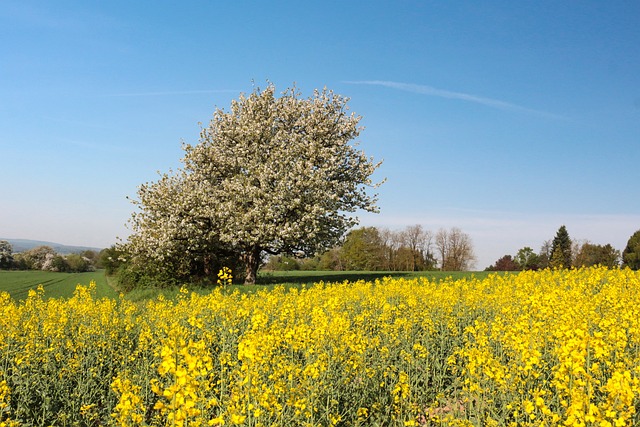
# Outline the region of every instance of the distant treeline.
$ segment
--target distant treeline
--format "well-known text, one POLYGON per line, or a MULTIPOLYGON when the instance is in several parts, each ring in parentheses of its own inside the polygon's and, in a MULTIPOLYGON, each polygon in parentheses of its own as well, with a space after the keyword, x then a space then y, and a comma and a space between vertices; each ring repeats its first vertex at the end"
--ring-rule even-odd
POLYGON ((544 242, 537 253, 530 247, 521 248, 515 255, 505 255, 485 270, 492 271, 503 271, 536 270, 547 268, 574 268, 602 265, 610 268, 627 267, 636 270, 640 268, 640 230, 634 233, 630 238, 623 252, 616 249, 610 244, 595 244, 585 240, 572 240, 565 226, 563 224, 558 230, 555 237, 544 242))
POLYGON ((93 271, 98 268, 103 268, 104 251, 99 252, 92 250, 83 250, 78 253, 68 254, 61 254, 55 251, 52 247, 44 245, 33 248, 22 252, 14 253, 12 244, 4 240, 0 242, 0 269, 27 270, 37 270, 57 272, 82 272, 93 271))
POLYGON ((440 269, 450 271, 461 271, 471 269, 476 259, 470 237, 459 229, 454 227, 449 230, 441 229, 435 233, 425 229, 420 225, 413 225, 399 231, 374 227, 362 227, 349 232, 341 244, 322 254, 312 258, 299 259, 293 256, 273 256, 268 259, 264 267, 265 270, 309 270, 360 271, 424 271, 440 269))
MULTIPOLYGON (((349 232, 342 244, 316 257, 299 259, 293 256, 278 255, 270 257, 264 266, 264 270, 299 270, 418 271, 433 270, 458 271, 471 269, 476 258, 470 237, 457 228, 448 230, 440 229, 436 234, 418 225, 414 225, 399 231, 373 227, 363 227, 349 232)), ((519 249, 515 255, 504 255, 484 271, 505 271, 538 270, 548 268, 559 268, 584 267, 600 265, 612 268, 627 267, 635 270, 640 269, 640 230, 633 234, 622 252, 616 249, 610 244, 595 244, 585 240, 571 240, 564 224, 558 230, 554 238, 544 241, 538 252, 528 246, 519 249)))

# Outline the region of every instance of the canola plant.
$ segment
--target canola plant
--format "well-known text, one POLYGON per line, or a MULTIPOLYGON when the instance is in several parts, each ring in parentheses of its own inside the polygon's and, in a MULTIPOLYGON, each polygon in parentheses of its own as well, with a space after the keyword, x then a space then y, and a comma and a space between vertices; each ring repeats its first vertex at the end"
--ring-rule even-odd
POLYGON ((92 286, 79 286, 72 298, 44 300, 41 288, 19 303, 0 293, 0 426, 99 425, 136 426, 519 426, 640 426, 640 273, 629 270, 594 269, 550 270, 458 280, 386 279, 373 282, 318 283, 301 289, 262 291, 254 294, 224 293, 219 288, 204 296, 182 290, 176 300, 161 297, 143 303, 95 298, 92 286))

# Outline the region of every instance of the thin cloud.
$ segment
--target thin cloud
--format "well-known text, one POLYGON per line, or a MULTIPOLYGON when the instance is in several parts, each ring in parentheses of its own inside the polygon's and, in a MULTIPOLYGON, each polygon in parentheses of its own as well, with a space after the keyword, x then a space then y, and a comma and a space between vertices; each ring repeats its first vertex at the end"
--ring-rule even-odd
POLYGON ((505 110, 522 112, 555 119, 565 119, 564 117, 555 114, 529 108, 504 101, 490 98, 482 97, 471 94, 456 92, 435 88, 431 86, 397 82, 390 81, 370 80, 365 81, 346 81, 343 83, 351 84, 382 86, 418 94, 450 99, 456 99, 476 103, 494 108, 505 110))
POLYGON ((140 150, 133 149, 127 146, 127 147, 109 144, 94 142, 83 141, 75 140, 67 138, 57 138, 55 139, 61 143, 71 145, 84 149, 106 152, 123 152, 130 153, 137 152, 140 150))
POLYGON ((139 97, 162 96, 187 95, 200 94, 227 93, 239 93, 241 90, 229 89, 220 89, 218 90, 194 90, 172 91, 146 92, 138 92, 122 93, 110 94, 104 95, 111 97, 139 97))

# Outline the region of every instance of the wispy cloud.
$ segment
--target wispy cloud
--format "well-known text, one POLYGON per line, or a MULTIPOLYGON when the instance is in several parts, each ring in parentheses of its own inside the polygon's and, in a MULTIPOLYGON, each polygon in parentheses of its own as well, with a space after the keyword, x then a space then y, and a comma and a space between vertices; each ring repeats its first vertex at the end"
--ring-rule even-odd
POLYGON ((454 99, 481 104, 489 107, 512 111, 517 111, 555 119, 566 119, 565 117, 555 114, 525 107, 505 101, 484 97, 466 93, 450 91, 436 88, 431 86, 390 81, 372 80, 366 80, 364 81, 345 81, 342 83, 350 84, 382 86, 418 94, 443 98, 454 99))
POLYGON ((104 95, 110 97, 139 97, 162 96, 187 95, 202 94, 225 93, 240 93, 242 90, 230 89, 219 89, 217 90, 193 90, 171 91, 145 92, 134 92, 120 93, 110 94, 104 95))
POLYGON ((93 142, 76 140, 67 138, 56 138, 57 141, 64 144, 71 145, 84 149, 96 151, 107 152, 123 152, 130 153, 137 152, 140 151, 129 146, 122 146, 97 142, 93 142))

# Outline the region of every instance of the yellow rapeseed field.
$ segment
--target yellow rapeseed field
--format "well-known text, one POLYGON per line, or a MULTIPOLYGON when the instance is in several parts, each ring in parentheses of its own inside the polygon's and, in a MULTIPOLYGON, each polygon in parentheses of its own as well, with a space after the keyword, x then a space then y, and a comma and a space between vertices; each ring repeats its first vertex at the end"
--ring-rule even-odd
POLYGON ((488 276, 484 279, 447 280, 434 283, 424 279, 386 279, 374 282, 316 284, 308 288, 228 295, 216 290, 204 296, 182 291, 177 300, 159 299, 143 303, 95 298, 92 287, 78 287, 73 298, 43 300, 41 290, 32 292, 21 304, 0 293, 0 426, 92 426, 107 425, 130 426, 432 426, 640 426, 640 273, 632 271, 591 268, 488 276))

